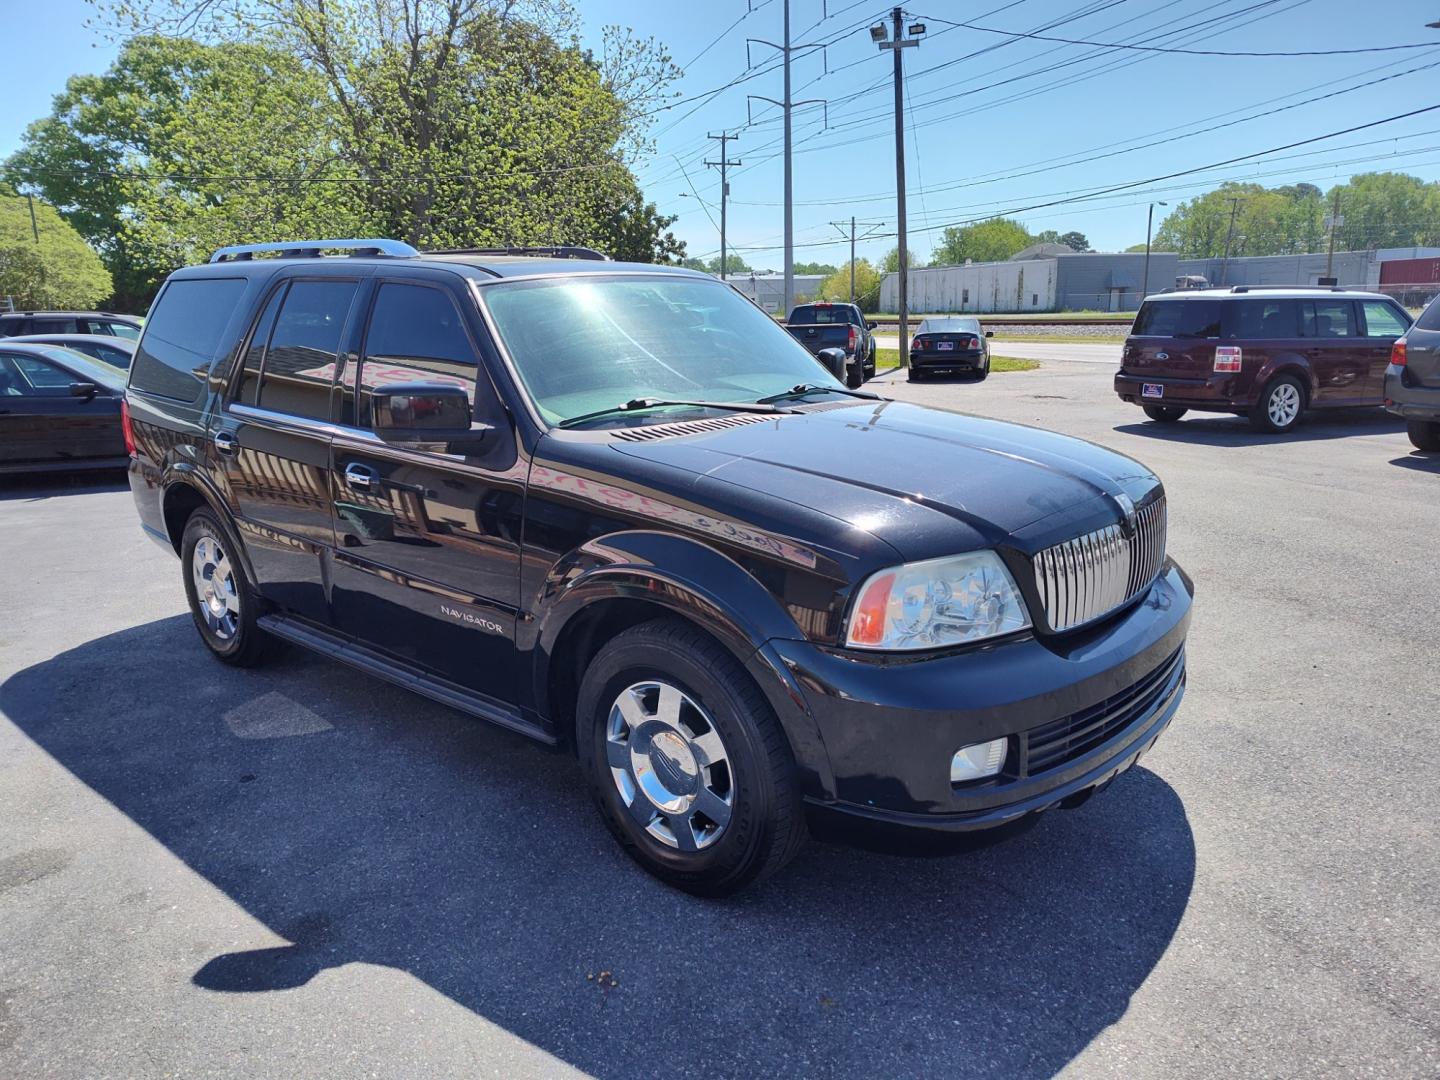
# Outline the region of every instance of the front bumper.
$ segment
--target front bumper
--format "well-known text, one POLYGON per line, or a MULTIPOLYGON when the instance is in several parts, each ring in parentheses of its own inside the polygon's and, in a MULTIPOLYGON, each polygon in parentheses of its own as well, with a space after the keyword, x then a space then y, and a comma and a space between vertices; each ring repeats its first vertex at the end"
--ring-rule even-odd
POLYGON ((1409 420, 1424 421, 1440 421, 1440 388, 1406 385, 1404 369, 1392 365, 1387 368, 1384 380, 1384 396, 1386 409, 1393 414, 1409 420))
POLYGON ((1139 405, 1151 404, 1180 406, 1192 409, 1218 411, 1245 411, 1250 404, 1246 396, 1239 391, 1239 373, 1225 373, 1198 378, 1135 374, 1121 369, 1114 377, 1114 390, 1124 402, 1139 405), (1155 383, 1164 387, 1163 397, 1158 399, 1143 397, 1143 386, 1147 383, 1155 383))
POLYGON ((1125 611, 1093 629, 1058 638, 1032 636, 930 658, 865 657, 799 642, 771 642, 813 715, 833 777, 833 797, 811 796, 813 811, 948 834, 994 828, 1064 801, 1075 801, 1130 766, 1162 733, 1177 711, 1186 683, 1184 647, 1194 589, 1189 578, 1171 561, 1151 587, 1125 611), (1002 737, 1009 738, 1009 758, 1001 776, 972 784, 951 786, 949 761, 959 747, 1002 737), (1032 737, 1037 747, 1038 770, 1027 768, 1032 737))

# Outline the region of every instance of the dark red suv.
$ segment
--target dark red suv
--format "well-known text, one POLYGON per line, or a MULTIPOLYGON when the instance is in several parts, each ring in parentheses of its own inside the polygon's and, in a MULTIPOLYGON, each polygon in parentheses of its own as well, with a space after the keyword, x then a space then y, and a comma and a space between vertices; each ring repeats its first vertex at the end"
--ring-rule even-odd
POLYGON ((1152 421, 1175 422, 1190 409, 1246 415, 1256 430, 1271 432, 1291 431, 1308 408, 1379 406, 1384 400, 1383 381, 1393 342, 1409 328, 1412 318, 1398 303, 1383 294, 1347 291, 1330 287, 1236 287, 1225 289, 1192 290, 1155 295, 1144 300, 1123 352, 1114 387, 1123 401, 1142 406, 1152 421))

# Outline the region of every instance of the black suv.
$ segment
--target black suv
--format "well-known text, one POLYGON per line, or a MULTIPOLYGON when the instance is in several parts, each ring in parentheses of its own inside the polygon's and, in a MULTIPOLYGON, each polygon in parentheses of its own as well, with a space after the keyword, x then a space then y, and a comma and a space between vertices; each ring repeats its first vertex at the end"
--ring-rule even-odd
POLYGON ((201 639, 224 662, 255 664, 276 639, 292 641, 579 756, 609 828, 639 863, 668 882, 700 894, 726 894, 780 867, 799 847, 808 819, 955 834, 998 826, 1055 806, 1076 806, 1137 760, 1170 722, 1182 697, 1192 583, 1166 555, 1166 500, 1158 478, 1130 458, 1058 434, 918 407, 844 388, 780 327, 719 280, 679 268, 475 252, 422 255, 395 241, 365 240, 243 246, 171 275, 156 300, 130 372, 125 429, 134 451, 129 475, 143 528, 182 559, 182 578, 201 639))

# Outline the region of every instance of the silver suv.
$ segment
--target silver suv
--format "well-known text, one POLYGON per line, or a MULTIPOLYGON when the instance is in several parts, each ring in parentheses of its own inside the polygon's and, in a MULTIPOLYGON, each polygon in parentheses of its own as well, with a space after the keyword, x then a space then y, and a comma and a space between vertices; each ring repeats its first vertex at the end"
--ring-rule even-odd
POLYGON ((1440 296, 1431 302, 1405 334, 1395 342, 1384 379, 1384 403, 1389 411, 1405 419, 1410 440, 1421 451, 1440 451, 1440 296))

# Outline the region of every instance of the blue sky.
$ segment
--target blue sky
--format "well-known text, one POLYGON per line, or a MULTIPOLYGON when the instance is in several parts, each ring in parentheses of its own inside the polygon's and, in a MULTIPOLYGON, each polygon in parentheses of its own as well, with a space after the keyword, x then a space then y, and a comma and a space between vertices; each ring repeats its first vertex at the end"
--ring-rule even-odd
MULTIPOLYGON (((929 27, 920 47, 907 51, 907 154, 911 250, 925 258, 944 225, 1229 159, 1439 103, 1440 33, 1424 25, 1440 17, 1440 6, 1425 0, 1213 0, 980 0, 979 4, 916 0, 906 13, 929 27), (1362 54, 1256 58, 1154 54, 1013 37, 946 24, 946 19, 1068 38, 1226 51, 1319 51, 1427 43, 1427 48, 1362 54)), ((682 100, 654 118, 655 153, 635 166, 649 198, 680 218, 674 227, 695 255, 718 250, 718 176, 700 162, 718 151, 705 134, 727 129, 740 134, 730 153, 745 164, 731 172, 730 243, 756 267, 781 266, 781 130, 775 110, 756 100, 748 127, 746 95, 781 96, 781 72, 747 73, 745 38, 780 39, 783 0, 581 0, 587 38, 597 41, 603 24, 620 23, 664 41, 687 73, 673 88, 682 100)), ((848 249, 830 222, 855 216, 892 235, 860 245, 860 254, 878 257, 894 244, 895 189, 890 55, 877 51, 865 28, 889 7, 850 0, 790 0, 793 41, 829 43, 793 60, 794 97, 829 99, 828 131, 820 107, 795 112, 796 260, 842 262, 848 249)), ((1015 214, 1034 231, 1080 229, 1099 250, 1143 242, 1147 202, 1184 200, 1226 179, 1255 179, 1268 185, 1307 181, 1324 188, 1360 171, 1392 169, 1440 180, 1440 110, 1276 154, 1091 200, 1015 214)), ((3 1, 8 44, 0 157, 14 149, 28 121, 44 114, 70 73, 104 70, 115 49, 83 26, 93 11, 83 0, 3 1)), ((751 53, 757 67, 770 63, 774 51, 757 45, 751 53)))

